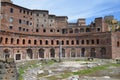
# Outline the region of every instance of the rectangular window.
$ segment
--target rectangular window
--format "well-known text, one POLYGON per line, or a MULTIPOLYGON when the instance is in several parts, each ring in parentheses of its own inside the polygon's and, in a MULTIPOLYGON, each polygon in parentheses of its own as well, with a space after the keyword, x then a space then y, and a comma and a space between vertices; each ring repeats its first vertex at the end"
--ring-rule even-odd
POLYGON ((0 45, 2 42, 3 38, 1 36, 0 39, 0 45))
POLYGON ((94 40, 92 40, 92 44, 94 44, 94 40))
POLYGON ((39 16, 39 14, 36 14, 36 16, 39 16))
POLYGON ((19 31, 23 30, 21 29, 23 28, 19 27, 19 31))
POLYGON ((86 44, 89 44, 89 40, 86 40, 86 44))
POLYGON ((24 9, 23 13, 25 14, 26 11, 24 9))
POLYGON ((26 24, 29 25, 29 21, 26 21, 26 24))
POLYGON ((13 13, 14 9, 13 11, 13 8, 10 8, 10 13, 13 13))
POLYGON ((83 39, 81 43, 84 44, 84 40, 83 39))
POLYGON ((21 8, 19 12, 22 13, 22 9, 21 8))
POLYGON ((120 45, 119 41, 117 41, 117 47, 119 47, 120 45))
POLYGON ((97 44, 99 44, 99 39, 97 39, 97 44))
POLYGON ((13 26, 9 26, 9 29, 13 29, 13 26))
POLYGON ((23 28, 23 31, 25 31, 25 28, 23 28))
POLYGON ((29 13, 29 11, 27 11, 27 16, 29 13))
POLYGON ((79 45, 79 40, 76 40, 76 44, 79 45))
POLYGON ((20 18, 19 21, 20 25, 22 22, 22 20, 20 18))
POLYGON ((11 44, 13 44, 14 40, 15 39, 11 38, 11 44))
POLYGON ((9 43, 8 42, 8 38, 5 38, 5 44, 9 43))
POLYGON ((54 45, 54 41, 52 39, 51 41, 51 45, 54 45))
POLYGON ((67 39, 66 44, 69 45, 69 41, 67 39))
POLYGON ((29 30, 30 29, 26 29, 27 33, 29 30))
POLYGON ((31 14, 32 16, 32 11, 31 14))

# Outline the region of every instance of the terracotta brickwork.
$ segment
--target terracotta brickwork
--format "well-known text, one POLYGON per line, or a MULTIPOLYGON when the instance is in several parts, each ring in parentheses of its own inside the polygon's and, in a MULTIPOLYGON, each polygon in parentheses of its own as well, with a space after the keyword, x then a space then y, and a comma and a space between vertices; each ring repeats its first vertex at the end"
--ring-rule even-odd
MULTIPOLYGON (((105 58, 116 58, 120 57, 120 49, 119 44, 120 46, 120 41, 119 36, 120 32, 114 30, 114 32, 111 31, 112 28, 109 27, 109 22, 108 24, 105 17, 105 19, 101 17, 95 19, 90 25, 86 25, 85 20, 86 19, 80 18, 78 19, 77 23, 69 23, 67 19, 69 18, 66 16, 58 16, 49 14, 49 11, 45 10, 33 10, 25 8, 21 6, 16 5, 10 2, 5 2, 5 1, 1 3, 1 13, 0 40, 0 58, 4 58, 8 57, 13 58, 17 61, 25 60, 40 59, 44 59, 59 58, 60 46, 60 42, 62 46, 62 51, 61 56, 64 58, 86 57, 105 58)), ((117 25, 116 23, 114 24, 110 24, 113 25, 117 25)), ((109 19, 107 16, 107 20, 109 19)))

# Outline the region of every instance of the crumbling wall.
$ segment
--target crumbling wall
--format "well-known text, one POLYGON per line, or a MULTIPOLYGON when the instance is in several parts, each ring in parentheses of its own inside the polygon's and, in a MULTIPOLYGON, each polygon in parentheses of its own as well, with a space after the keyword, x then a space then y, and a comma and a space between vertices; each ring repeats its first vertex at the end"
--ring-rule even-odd
POLYGON ((8 58, 6 59, 0 59, 0 80, 18 80, 18 75, 15 63, 13 58, 8 58))

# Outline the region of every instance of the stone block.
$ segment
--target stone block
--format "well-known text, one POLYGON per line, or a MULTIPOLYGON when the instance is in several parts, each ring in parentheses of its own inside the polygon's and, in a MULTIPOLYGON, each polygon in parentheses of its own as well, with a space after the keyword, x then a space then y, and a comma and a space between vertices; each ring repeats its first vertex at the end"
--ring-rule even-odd
POLYGON ((14 62, 14 58, 8 58, 5 60, 9 63, 10 62, 14 62))

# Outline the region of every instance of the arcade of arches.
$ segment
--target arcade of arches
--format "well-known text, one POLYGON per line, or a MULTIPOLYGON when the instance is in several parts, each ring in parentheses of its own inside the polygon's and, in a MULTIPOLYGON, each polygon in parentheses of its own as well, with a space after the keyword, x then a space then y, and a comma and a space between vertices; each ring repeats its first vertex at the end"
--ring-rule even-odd
MULTIPOLYGON (((49 58, 47 59, 52 58, 59 58, 59 48, 48 48, 50 49, 46 48, 48 49, 44 48, 40 48, 36 50, 32 49, 33 48, 29 48, 23 51, 17 51, 17 52, 16 54, 12 52, 10 52, 12 51, 8 49, 4 49, 3 53, 3 57, 5 58, 9 58, 13 56, 11 55, 14 54, 15 61, 16 60, 22 60, 29 59, 27 60, 36 59, 44 59, 49 58)), ((63 58, 69 57, 73 58, 71 57, 75 58, 73 57, 87 57, 102 58, 106 58, 107 52, 105 47, 102 47, 98 49, 96 48, 88 48, 90 49, 86 48, 62 48, 62 54, 61 54, 63 58)))

